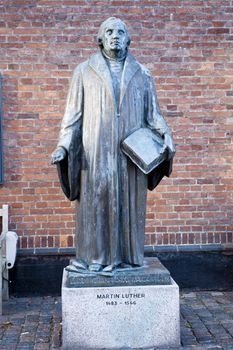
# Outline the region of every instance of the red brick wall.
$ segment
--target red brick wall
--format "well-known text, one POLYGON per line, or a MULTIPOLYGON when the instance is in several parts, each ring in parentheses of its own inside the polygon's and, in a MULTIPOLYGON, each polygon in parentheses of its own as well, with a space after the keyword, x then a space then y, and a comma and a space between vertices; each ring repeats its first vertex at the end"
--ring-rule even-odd
POLYGON ((162 111, 173 131, 177 149, 172 179, 164 179, 156 191, 149 193, 146 232, 146 244, 183 244, 232 243, 233 197, 232 159, 233 101, 233 1, 227 0, 157 0, 132 1, 18 0, 1 0, 0 5, 0 43, 1 47, 0 64, 3 80, 3 110, 5 183, 0 188, 0 204, 10 204, 10 228, 20 234, 20 247, 73 247, 74 205, 64 198, 59 186, 55 169, 50 164, 50 155, 55 146, 63 113, 69 81, 75 66, 87 58, 96 46, 93 39, 101 22, 109 16, 118 16, 129 25, 132 38, 131 50, 136 57, 150 69, 156 79, 159 99, 162 111))

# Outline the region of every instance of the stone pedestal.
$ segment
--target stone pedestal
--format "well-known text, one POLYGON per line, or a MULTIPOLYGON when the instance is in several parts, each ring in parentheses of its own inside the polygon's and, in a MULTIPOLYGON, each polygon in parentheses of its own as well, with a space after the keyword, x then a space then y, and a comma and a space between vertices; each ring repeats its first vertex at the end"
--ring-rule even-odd
MULTIPOLYGON (((125 280, 123 286, 116 285, 110 287, 111 277, 104 277, 108 281, 106 286, 98 286, 98 281, 103 279, 98 277, 93 287, 85 287, 85 277, 81 277, 81 286, 78 282, 79 276, 75 275, 64 270, 62 286, 62 314, 63 336, 63 350, 90 349, 129 349, 140 348, 144 349, 153 347, 164 346, 178 346, 180 342, 179 297, 179 289, 176 283, 169 277, 169 284, 149 284, 145 283, 153 278, 151 270, 151 264, 157 263, 160 267, 158 274, 160 274, 159 281, 165 282, 169 272, 155 259, 150 260, 148 259, 143 270, 144 272, 144 285, 140 285, 140 278, 142 278, 142 272, 133 271, 133 276, 140 275, 141 277, 135 280, 135 285, 127 285, 127 280, 122 273, 116 275, 115 279, 115 283, 119 284, 119 279, 125 280)), ((133 279, 131 274, 131 284, 133 284, 133 279)), ((153 273, 156 274, 156 268, 153 273)))

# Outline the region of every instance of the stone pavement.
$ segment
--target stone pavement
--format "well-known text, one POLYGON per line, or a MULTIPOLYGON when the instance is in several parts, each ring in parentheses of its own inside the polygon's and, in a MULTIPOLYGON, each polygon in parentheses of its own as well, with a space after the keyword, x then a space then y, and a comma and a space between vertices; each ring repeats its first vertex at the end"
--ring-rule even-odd
MULTIPOLYGON (((53 350, 62 349, 61 342, 61 302, 59 297, 49 297, 15 298, 11 298, 8 302, 4 302, 4 315, 0 317, 0 350, 45 350, 49 349, 53 350)), ((206 349, 213 350, 218 349, 229 350, 233 350, 233 292, 205 292, 186 292, 181 293, 181 340, 182 346, 169 349, 178 350, 202 350, 206 349)), ((164 347, 160 350, 168 350, 168 347, 164 347)))

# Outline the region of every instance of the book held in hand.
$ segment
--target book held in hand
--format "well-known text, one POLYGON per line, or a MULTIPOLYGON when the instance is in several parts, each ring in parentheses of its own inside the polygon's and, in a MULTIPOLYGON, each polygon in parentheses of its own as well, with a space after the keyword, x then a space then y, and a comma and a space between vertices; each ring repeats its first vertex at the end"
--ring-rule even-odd
POLYGON ((143 173, 148 174, 158 166, 165 160, 167 159, 167 149, 161 136, 157 134, 148 128, 139 128, 123 140, 121 146, 122 150, 138 167, 143 173))

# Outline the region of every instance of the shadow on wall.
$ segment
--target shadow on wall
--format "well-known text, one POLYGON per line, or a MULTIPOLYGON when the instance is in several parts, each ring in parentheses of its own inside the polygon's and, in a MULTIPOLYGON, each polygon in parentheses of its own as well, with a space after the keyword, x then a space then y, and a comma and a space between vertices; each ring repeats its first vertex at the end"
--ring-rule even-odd
POLYGON ((165 266, 170 271, 172 276, 179 285, 181 289, 206 290, 227 290, 233 288, 233 254, 226 255, 222 253, 207 252, 209 253, 188 253, 166 254, 158 254, 157 256, 165 266))

